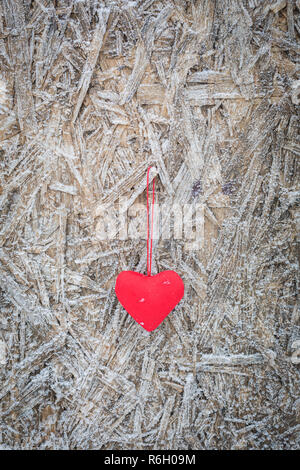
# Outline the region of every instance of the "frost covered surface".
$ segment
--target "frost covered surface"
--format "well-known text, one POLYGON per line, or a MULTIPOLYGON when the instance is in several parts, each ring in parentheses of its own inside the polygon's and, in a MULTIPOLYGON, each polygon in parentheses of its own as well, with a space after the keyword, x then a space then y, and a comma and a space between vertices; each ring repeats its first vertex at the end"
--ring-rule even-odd
POLYGON ((0 442, 3 449, 292 449, 299 447, 300 415, 299 388, 299 315, 296 305, 298 263, 296 255, 299 225, 299 137, 296 130, 299 113, 299 1, 229 0, 100 1, 96 0, 3 0, 0 4, 0 107, 1 205, 0 262, 1 295, 0 370, 0 442), (150 163, 158 169, 157 188, 160 203, 202 202, 204 206, 204 246, 199 251, 188 250, 185 240, 161 241, 155 245, 153 270, 175 269, 185 281, 185 297, 163 324, 150 334, 137 325, 118 303, 113 289, 117 274, 124 269, 146 272, 146 240, 120 240, 100 241, 96 238, 99 203, 114 204, 120 195, 132 202, 145 200, 145 172, 150 163))

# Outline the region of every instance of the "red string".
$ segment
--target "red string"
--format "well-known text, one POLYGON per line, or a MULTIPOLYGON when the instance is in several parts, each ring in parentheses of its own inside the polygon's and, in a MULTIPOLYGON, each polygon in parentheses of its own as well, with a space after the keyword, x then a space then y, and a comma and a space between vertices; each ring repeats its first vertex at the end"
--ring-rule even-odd
POLYGON ((148 167, 147 176, 147 276, 151 276, 152 260, 152 249, 153 227, 153 219, 154 209, 155 183, 155 178, 153 178, 153 194, 152 201, 151 222, 151 236, 150 238, 149 227, 149 212, 150 214, 149 207, 149 174, 151 167, 152 166, 148 167), (150 253, 149 250, 149 237, 150 239, 150 253))

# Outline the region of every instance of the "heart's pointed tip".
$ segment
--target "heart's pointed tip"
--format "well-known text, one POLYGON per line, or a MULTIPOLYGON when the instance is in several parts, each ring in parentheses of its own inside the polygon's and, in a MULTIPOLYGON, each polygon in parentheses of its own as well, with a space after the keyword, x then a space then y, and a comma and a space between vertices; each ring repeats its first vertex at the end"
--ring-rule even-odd
POLYGON ((151 332, 155 330, 159 325, 155 327, 149 327, 151 328, 143 326, 142 326, 147 332, 151 332))

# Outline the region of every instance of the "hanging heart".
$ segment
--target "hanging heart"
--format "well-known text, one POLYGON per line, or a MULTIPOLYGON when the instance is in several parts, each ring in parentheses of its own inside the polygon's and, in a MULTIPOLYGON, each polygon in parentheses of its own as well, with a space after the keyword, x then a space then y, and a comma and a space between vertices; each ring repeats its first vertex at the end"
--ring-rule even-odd
POLYGON ((148 331, 154 330, 176 306, 184 295, 184 285, 182 280, 178 274, 174 271, 168 270, 159 273, 153 276, 147 276, 137 272, 129 271, 124 271, 119 274, 116 281, 115 291, 118 299, 127 312, 145 329, 148 331))
POLYGON ((147 173, 147 276, 141 273, 130 271, 124 271, 119 274, 116 280, 115 291, 118 299, 127 312, 147 331, 152 331, 157 328, 166 317, 170 313, 183 297, 184 293, 184 283, 178 274, 174 271, 170 270, 161 272, 153 276, 151 275, 152 257, 153 221, 154 199, 154 178, 153 181, 153 192, 151 222, 151 239, 149 245, 149 172, 152 167, 149 167, 147 173))

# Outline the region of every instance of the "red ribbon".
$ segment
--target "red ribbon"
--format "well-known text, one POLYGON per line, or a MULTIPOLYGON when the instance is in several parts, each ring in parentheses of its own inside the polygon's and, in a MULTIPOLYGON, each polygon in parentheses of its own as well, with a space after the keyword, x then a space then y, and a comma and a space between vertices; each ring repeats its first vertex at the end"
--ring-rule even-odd
POLYGON ((147 276, 151 276, 152 258, 152 249, 153 227, 153 221, 154 207, 155 185, 155 178, 153 178, 153 194, 152 201, 151 222, 151 235, 150 237, 149 218, 150 214, 149 207, 149 175, 150 169, 153 167, 149 166, 147 172, 147 276), (149 248, 149 240, 150 242, 150 251, 149 248))

